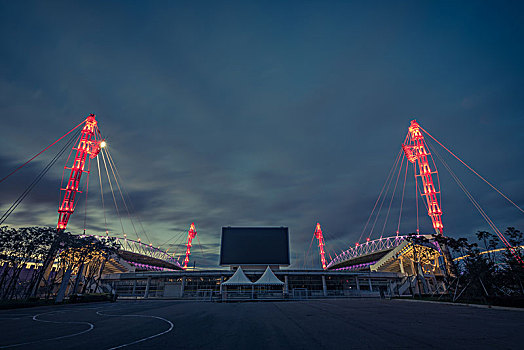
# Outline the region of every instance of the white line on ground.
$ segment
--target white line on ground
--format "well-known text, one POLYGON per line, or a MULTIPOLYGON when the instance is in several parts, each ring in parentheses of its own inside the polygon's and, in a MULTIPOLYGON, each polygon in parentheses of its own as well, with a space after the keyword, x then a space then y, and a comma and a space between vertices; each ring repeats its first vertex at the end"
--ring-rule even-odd
POLYGON ((114 347, 107 349, 110 350, 117 349, 125 347, 131 345, 143 342, 165 334, 169 332, 174 328, 174 324, 170 321, 164 318, 156 316, 148 315, 123 315, 109 314, 105 314, 99 311, 95 312, 101 316, 124 317, 136 317, 153 318, 161 320, 169 324, 170 325, 169 329, 157 334, 144 338, 128 343, 124 344, 114 347))
POLYGON ((88 322, 64 321, 53 321, 38 319, 38 317, 47 314, 52 314, 57 312, 53 311, 51 312, 42 313, 32 316, 32 320, 39 322, 51 323, 60 324, 82 324, 89 325, 89 328, 83 331, 75 333, 57 337, 43 339, 27 342, 8 345, 4 346, 0 346, 0 349, 4 348, 8 348, 38 343, 47 341, 56 340, 67 338, 79 335, 86 333, 90 331, 94 328, 94 325, 88 322))

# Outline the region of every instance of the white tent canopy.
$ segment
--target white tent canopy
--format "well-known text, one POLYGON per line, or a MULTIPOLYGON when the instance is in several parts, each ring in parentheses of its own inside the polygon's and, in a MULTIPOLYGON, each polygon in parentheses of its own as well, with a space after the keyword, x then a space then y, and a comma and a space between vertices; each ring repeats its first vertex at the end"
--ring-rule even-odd
POLYGON ((238 285, 236 286, 243 285, 252 285, 253 283, 247 277, 240 266, 238 268, 231 278, 221 284, 226 286, 231 285, 238 285))
POLYGON ((284 282, 280 281, 275 275, 272 271, 268 265, 265 271, 261 277, 255 282, 254 281, 254 285, 284 285, 284 282))

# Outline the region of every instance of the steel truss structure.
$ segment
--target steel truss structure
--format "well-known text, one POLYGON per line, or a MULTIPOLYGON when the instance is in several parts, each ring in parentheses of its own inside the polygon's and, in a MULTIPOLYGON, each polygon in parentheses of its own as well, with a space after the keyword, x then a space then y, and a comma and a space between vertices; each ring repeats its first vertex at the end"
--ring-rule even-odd
MULTIPOLYGON (((120 248, 121 250, 141 255, 155 259, 161 260, 182 269, 182 267, 176 258, 172 256, 163 250, 159 248, 152 246, 152 244, 146 244, 139 241, 133 240, 126 237, 123 238, 119 237, 114 237, 115 241, 120 244, 120 248)), ((109 236, 93 236, 96 238, 102 240, 109 236)))
MULTIPOLYGON (((438 180, 438 172, 436 169, 432 172, 428 160, 428 156, 431 156, 426 145, 418 123, 413 119, 409 128, 410 140, 410 144, 406 145, 402 143, 402 147, 407 159, 415 166, 415 178, 420 177, 422 181, 423 189, 421 196, 425 198, 427 205, 428 214, 432 221, 433 226, 437 234, 443 235, 443 226, 441 217, 442 213, 437 196, 440 192, 440 188, 436 189, 433 181, 432 174, 436 175, 438 180), (418 163, 418 172, 416 167, 415 163, 418 163)), ((418 184, 417 186, 417 191, 418 193, 418 184)))
MULTIPOLYGON (((408 161, 413 164, 416 184, 416 198, 419 194, 425 199, 429 217, 431 218, 433 227, 438 235, 442 235, 443 231, 442 216, 442 211, 437 196, 440 192, 440 183, 437 170, 432 170, 429 164, 428 157, 431 157, 419 124, 414 120, 412 120, 408 130, 408 135, 406 139, 406 144, 402 144, 402 149, 408 161), (419 177, 421 179, 423 192, 419 192, 418 183, 417 183, 419 177), (436 175, 437 179, 438 188, 435 187, 432 175, 436 175)), ((361 244, 357 243, 355 247, 352 247, 338 255, 327 265, 328 269, 337 264, 362 256, 394 248, 398 246, 405 241, 407 236, 401 236, 397 235, 378 239, 366 242, 361 244)), ((417 223, 417 234, 419 233, 417 223)))
POLYGON ((321 228, 320 223, 317 223, 316 228, 314 234, 318 241, 319 253, 320 253, 322 268, 325 270, 327 268, 325 256, 324 246, 325 244, 321 228))
POLYGON ((382 238, 365 242, 352 247, 338 255, 327 265, 327 269, 328 269, 339 263, 356 258, 362 256, 372 254, 376 252, 387 250, 391 249, 396 247, 406 240, 406 238, 411 236, 406 235, 402 236, 394 236, 382 238))
POLYGON ((191 223, 190 228, 188 232, 188 235, 186 249, 186 253, 184 261, 184 265, 183 267, 184 269, 187 268, 189 260, 190 252, 191 254, 192 241, 193 239, 197 234, 194 223, 191 223))
POLYGON ((64 193, 58 211, 59 216, 58 220, 57 229, 63 231, 66 229, 70 217, 74 212, 76 205, 76 194, 81 192, 79 188, 82 174, 86 171, 89 175, 89 163, 85 171, 86 161, 88 156, 92 159, 96 158, 99 153, 104 141, 98 138, 100 132, 98 131, 97 122, 94 114, 91 114, 86 118, 84 126, 81 132, 78 145, 72 149, 76 152, 75 159, 69 168, 66 163, 64 171, 70 170, 69 179, 65 188, 60 188, 64 193))
MULTIPOLYGON (((89 163, 90 159, 95 159, 105 145, 105 141, 100 136, 95 114, 90 114, 85 120, 78 140, 78 144, 73 147, 72 151, 77 151, 72 166, 65 165, 63 173, 70 170, 69 179, 65 188, 60 188, 63 193, 61 203, 58 210, 59 215, 57 229, 61 231, 65 231, 70 217, 74 212, 77 202, 75 201, 77 193, 82 193, 79 189, 81 178, 83 173, 89 174, 89 163)), ((126 237, 123 238, 115 237, 115 239, 120 245, 122 250, 128 252, 163 261, 176 267, 182 269, 181 265, 175 258, 159 248, 145 244, 140 241, 131 240, 126 237)), ((103 239, 109 236, 93 236, 98 239, 103 239)), ((192 225, 193 230, 195 225, 192 225)))

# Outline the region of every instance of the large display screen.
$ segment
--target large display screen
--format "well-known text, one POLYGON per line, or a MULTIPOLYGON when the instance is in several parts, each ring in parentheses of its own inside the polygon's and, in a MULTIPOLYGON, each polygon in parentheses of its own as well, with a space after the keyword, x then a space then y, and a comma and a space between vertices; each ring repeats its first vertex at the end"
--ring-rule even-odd
POLYGON ((220 265, 227 265, 290 265, 289 252, 289 236, 287 227, 223 227, 222 231, 220 255, 220 265))

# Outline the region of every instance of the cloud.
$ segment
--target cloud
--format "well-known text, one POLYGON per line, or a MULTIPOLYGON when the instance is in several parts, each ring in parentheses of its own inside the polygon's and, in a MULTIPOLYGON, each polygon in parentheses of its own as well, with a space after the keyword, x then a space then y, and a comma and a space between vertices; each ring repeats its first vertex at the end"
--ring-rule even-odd
MULTIPOLYGON (((521 91, 524 75, 522 68, 524 26, 514 15, 522 5, 513 5, 487 17, 483 10, 491 7, 487 2, 474 11, 462 4, 421 4, 377 9, 366 4, 309 4, 298 9, 286 4, 244 4, 233 7, 224 4, 114 5, 107 3, 23 6, 8 2, 0 5, 5 16, 0 24, 0 112, 3 117, 3 136, 0 142, 0 177, 78 124, 89 113, 95 113, 118 170, 132 223, 113 178, 114 199, 102 166, 104 203, 102 207, 97 170, 93 163, 86 216, 83 194, 69 225, 72 232, 83 232, 85 216, 87 230, 97 234, 108 229, 111 234, 137 237, 154 244, 182 242, 190 223, 195 221, 205 256, 197 248, 193 253, 200 266, 216 266, 221 227, 228 225, 290 226, 292 258, 301 267, 317 222, 322 223, 328 250, 341 251, 370 233, 362 231, 414 115, 422 126, 522 206, 524 199, 522 172, 523 147, 517 131, 522 129, 524 108, 521 91), (426 16, 446 10, 449 17, 426 16), (465 13, 472 23, 464 25, 465 13)), ((14 225, 56 224, 58 191, 65 159, 60 160, 7 223, 14 225)), ((462 237, 488 228, 440 164, 445 231, 462 237)), ((453 158, 445 157, 498 226, 524 226, 522 215, 464 169, 453 158)), ((0 203, 4 209, 51 158, 46 154, 0 187, 0 203)), ((390 197, 385 201, 371 238, 396 232, 401 194, 398 188, 385 227, 384 222, 390 197)), ((414 232, 417 223, 413 179, 409 173, 401 224, 402 233, 414 232)), ((421 202, 419 222, 422 231, 433 230, 421 202)))

